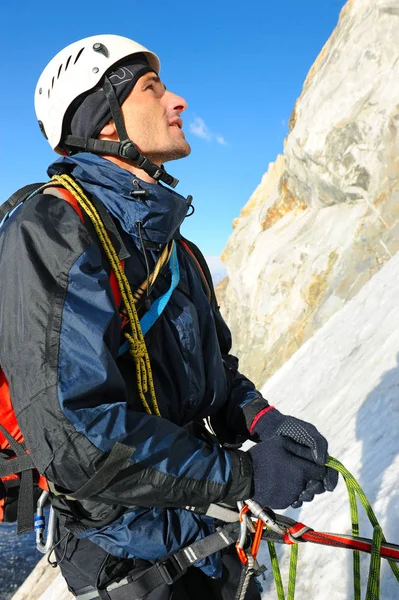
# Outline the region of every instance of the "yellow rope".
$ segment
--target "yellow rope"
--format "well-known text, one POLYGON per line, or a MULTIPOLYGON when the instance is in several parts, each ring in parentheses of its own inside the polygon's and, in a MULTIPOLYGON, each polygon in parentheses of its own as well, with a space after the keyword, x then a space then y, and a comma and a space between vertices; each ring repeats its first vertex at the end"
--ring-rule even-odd
POLYGON ((172 251, 173 247, 173 243, 165 246, 163 251, 157 262, 153 271, 147 279, 135 290, 133 294, 136 304, 149 286, 151 288, 153 284, 157 278, 161 269, 165 263, 169 261, 172 251))
POLYGON ((129 319, 132 334, 126 332, 125 336, 129 342, 129 352, 135 361, 137 385, 140 398, 145 409, 148 414, 160 415, 155 392, 150 361, 140 324, 132 292, 127 278, 120 264, 119 258, 99 214, 92 203, 81 188, 69 175, 53 175, 52 180, 60 184, 73 195, 78 203, 91 220, 109 261, 117 281, 123 303, 129 319), (148 392, 153 406, 151 410, 146 398, 148 392))

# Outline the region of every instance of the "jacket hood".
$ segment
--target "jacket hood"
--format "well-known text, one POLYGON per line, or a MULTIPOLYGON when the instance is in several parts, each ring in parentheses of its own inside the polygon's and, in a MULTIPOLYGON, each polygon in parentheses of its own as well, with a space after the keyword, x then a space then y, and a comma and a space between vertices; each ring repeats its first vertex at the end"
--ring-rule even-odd
POLYGON ((49 176, 67 172, 90 194, 102 202, 113 216, 119 220, 123 229, 132 237, 138 247, 140 245, 138 233, 138 222, 142 223, 141 231, 144 241, 156 244, 165 244, 175 237, 179 237, 179 229, 186 215, 190 205, 189 201, 179 194, 158 183, 148 183, 143 181, 135 175, 104 158, 88 153, 80 153, 70 157, 63 157, 54 162, 47 171, 49 176), (131 194, 141 190, 147 194, 138 198, 131 194))

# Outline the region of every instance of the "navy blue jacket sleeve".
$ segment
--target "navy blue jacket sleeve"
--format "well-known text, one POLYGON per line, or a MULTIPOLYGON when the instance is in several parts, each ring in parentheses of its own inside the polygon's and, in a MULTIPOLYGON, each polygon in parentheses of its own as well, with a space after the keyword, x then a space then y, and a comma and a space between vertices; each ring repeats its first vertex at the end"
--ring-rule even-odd
POLYGON ((81 487, 100 469, 116 442, 132 448, 132 458, 96 496, 99 501, 126 506, 171 507, 205 506, 212 502, 232 503, 249 496, 252 480, 250 459, 243 453, 207 445, 168 420, 132 410, 127 403, 125 384, 116 362, 119 344, 120 320, 98 245, 73 209, 63 200, 43 195, 28 201, 5 225, 0 244, 0 279, 3 285, 0 300, 0 362, 9 381, 14 408, 28 447, 39 470, 57 485, 72 492, 81 487))
POLYGON ((225 406, 211 418, 212 426, 219 438, 226 443, 234 444, 241 443, 250 437, 250 430, 251 424, 256 414, 270 405, 249 379, 239 372, 239 363, 238 358, 231 354, 231 333, 218 308, 213 312, 224 364, 228 386, 228 392, 225 406))

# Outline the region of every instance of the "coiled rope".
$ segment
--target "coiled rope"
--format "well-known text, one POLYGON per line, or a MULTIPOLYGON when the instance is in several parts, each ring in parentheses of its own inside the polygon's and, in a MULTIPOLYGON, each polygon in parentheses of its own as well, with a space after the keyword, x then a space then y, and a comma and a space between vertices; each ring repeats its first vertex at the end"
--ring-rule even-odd
MULTIPOLYGON (((367 516, 373 528, 372 548, 366 594, 365 600, 380 600, 381 543, 386 540, 373 510, 362 488, 350 472, 335 458, 329 457, 326 465, 338 471, 343 477, 347 488, 350 506, 353 536, 359 537, 359 521, 357 501, 357 496, 364 507, 367 516)), ((286 600, 276 551, 274 543, 269 541, 268 546, 276 588, 278 600, 286 600)), ((293 544, 291 550, 287 600, 294 600, 298 552, 298 544, 293 544)), ((354 549, 353 562, 354 590, 354 600, 361 600, 360 552, 354 549)), ((399 568, 396 562, 388 561, 395 577, 399 584, 399 568)))
POLYGON ((129 352, 135 361, 137 386, 141 401, 147 413, 160 416, 160 413, 155 392, 150 361, 144 338, 141 329, 132 291, 127 278, 119 262, 119 258, 105 227, 98 212, 81 187, 68 174, 53 175, 52 180, 60 184, 73 195, 79 205, 89 217, 101 242, 115 276, 121 294, 121 298, 130 323, 131 333, 123 332, 129 343, 129 352), (152 406, 151 408, 146 396, 149 396, 152 406))

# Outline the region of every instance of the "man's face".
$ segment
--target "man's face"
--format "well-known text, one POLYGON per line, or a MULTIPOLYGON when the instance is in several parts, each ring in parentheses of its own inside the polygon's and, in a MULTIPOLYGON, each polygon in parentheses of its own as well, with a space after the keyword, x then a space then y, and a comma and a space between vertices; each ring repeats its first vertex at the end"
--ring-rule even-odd
POLYGON ((151 72, 146 74, 140 78, 121 107, 127 132, 130 138, 142 153, 155 163, 160 165, 165 162, 185 157, 191 152, 190 146, 186 140, 182 128, 182 122, 180 115, 187 107, 186 101, 182 98, 167 90, 157 75, 151 72))

